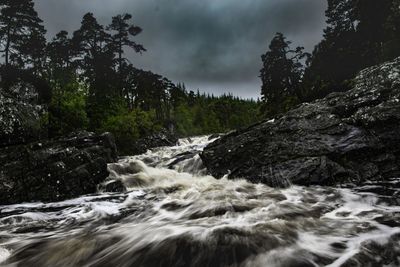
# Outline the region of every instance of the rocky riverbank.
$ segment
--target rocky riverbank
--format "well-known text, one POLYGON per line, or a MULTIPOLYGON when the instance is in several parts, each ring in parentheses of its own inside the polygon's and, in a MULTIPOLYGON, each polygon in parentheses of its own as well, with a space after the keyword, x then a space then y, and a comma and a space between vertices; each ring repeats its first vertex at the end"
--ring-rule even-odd
POLYGON ((208 146, 200 156, 212 176, 221 177, 228 173, 231 178, 243 177, 253 182, 260 182, 273 186, 285 186, 291 183, 302 185, 336 185, 342 183, 351 183, 360 184, 367 180, 379 180, 400 176, 400 57, 393 61, 363 70, 354 80, 354 88, 348 92, 334 93, 323 99, 310 103, 306 103, 278 117, 226 135, 208 146))
POLYGON ((62 200, 96 192, 98 184, 108 177, 107 163, 114 162, 117 160, 117 153, 114 140, 111 134, 96 135, 88 132, 83 132, 59 139, 44 141, 39 141, 26 144, 14 145, 0 148, 0 204, 9 204, 33 201, 45 201, 45 202, 62 200))

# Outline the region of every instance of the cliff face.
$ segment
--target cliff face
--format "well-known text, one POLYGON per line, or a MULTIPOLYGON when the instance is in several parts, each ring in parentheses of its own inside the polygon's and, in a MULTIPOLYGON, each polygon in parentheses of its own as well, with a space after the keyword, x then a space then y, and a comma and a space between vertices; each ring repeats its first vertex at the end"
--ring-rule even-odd
POLYGON ((400 176, 400 57, 390 62, 363 70, 354 80, 354 88, 348 92, 331 94, 326 98, 310 103, 306 103, 273 120, 261 122, 246 129, 228 134, 208 146, 200 156, 211 174, 218 177, 228 174, 230 178, 245 178, 253 182, 260 182, 273 186, 284 186, 290 183, 305 185, 333 185, 346 182, 359 183, 368 180, 378 180, 400 176))

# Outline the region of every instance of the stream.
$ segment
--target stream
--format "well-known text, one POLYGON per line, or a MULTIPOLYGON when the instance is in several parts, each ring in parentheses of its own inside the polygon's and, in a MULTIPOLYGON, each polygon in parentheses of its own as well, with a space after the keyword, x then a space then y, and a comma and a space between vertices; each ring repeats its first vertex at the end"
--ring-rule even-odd
POLYGON ((208 136, 180 139, 178 146, 153 149, 142 155, 122 158, 118 163, 109 164, 110 175, 108 183, 118 181, 126 187, 126 193, 106 193, 99 189, 99 193, 56 203, 26 203, 0 207, 0 266, 56 267, 61 266, 111 266, 115 267, 164 266, 241 266, 245 267, 284 266, 400 266, 400 211, 399 190, 393 189, 400 184, 400 180, 395 179, 380 183, 371 183, 359 188, 308 187, 294 186, 277 189, 261 184, 253 184, 241 179, 229 180, 225 177, 220 180, 208 175, 198 155, 206 145, 212 141, 208 136))

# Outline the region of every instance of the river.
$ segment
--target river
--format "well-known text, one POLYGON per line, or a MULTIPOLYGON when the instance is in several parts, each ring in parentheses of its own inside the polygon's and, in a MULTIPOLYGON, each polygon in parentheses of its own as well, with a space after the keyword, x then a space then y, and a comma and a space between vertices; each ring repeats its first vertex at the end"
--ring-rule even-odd
POLYGON ((370 184, 357 188, 305 187, 293 186, 283 189, 276 189, 260 184, 252 184, 244 180, 217 179, 207 175, 198 154, 211 140, 206 136, 193 138, 181 139, 178 146, 154 149, 142 155, 123 158, 117 163, 109 165, 110 180, 120 180, 128 190, 123 193, 100 193, 57 203, 27 203, 0 207, 0 266, 56 267, 61 266, 111 266, 115 267, 164 266, 241 266, 245 267, 256 266, 400 266, 400 209, 397 190, 391 189, 400 183, 397 179, 380 184, 370 184))

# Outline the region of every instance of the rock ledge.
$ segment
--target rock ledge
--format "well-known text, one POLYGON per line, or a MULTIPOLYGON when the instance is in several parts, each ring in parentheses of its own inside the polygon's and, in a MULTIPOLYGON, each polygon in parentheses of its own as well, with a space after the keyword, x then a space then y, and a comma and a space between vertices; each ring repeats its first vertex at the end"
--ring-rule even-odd
POLYGON ((253 182, 260 182, 273 186, 284 186, 290 183, 302 185, 336 185, 342 183, 361 183, 367 180, 379 180, 394 177, 400 177, 400 57, 390 62, 363 70, 354 80, 354 88, 348 92, 331 94, 323 99, 304 104, 272 120, 262 122, 246 129, 228 134, 206 147, 201 156, 202 160, 212 175, 219 177, 229 173, 229 178, 245 178, 253 182))
POLYGON ((95 193, 97 189, 97 185, 103 181, 108 176, 107 163, 117 161, 117 152, 113 136, 108 133, 101 135, 97 135, 87 132, 82 132, 61 139, 17 145, 0 148, 0 204, 10 204, 22 202, 37 201, 57 201, 75 197, 86 194, 95 193))

